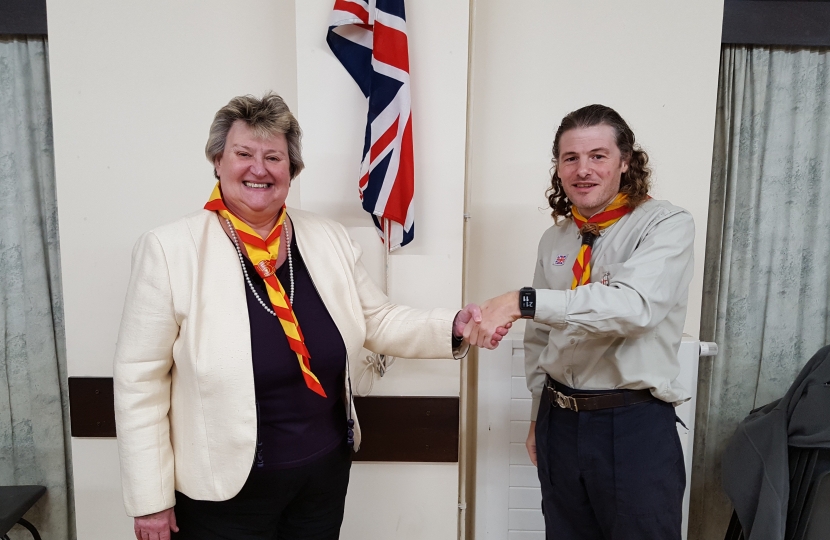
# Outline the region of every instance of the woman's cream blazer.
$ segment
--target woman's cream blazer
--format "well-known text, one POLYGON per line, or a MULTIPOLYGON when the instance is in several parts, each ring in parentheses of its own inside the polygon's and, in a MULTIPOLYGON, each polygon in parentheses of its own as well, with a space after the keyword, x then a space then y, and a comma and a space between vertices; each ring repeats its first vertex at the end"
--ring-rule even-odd
MULTIPOLYGON (((237 254, 213 212, 203 210, 142 235, 133 251, 131 275, 114 360, 115 409, 125 507, 129 516, 147 515, 175 505, 174 490, 200 500, 227 500, 238 493, 248 477, 254 458, 257 431, 250 333, 244 280, 237 254)), ((289 210, 300 251, 321 297, 345 341, 350 366, 358 366, 361 348, 404 358, 451 358, 451 324, 456 311, 447 309, 421 310, 392 304, 369 278, 360 260, 361 252, 340 224, 306 212, 289 210)), ((356 422, 348 382, 345 394, 356 422)), ((360 429, 355 425, 355 449, 360 445, 360 429)))

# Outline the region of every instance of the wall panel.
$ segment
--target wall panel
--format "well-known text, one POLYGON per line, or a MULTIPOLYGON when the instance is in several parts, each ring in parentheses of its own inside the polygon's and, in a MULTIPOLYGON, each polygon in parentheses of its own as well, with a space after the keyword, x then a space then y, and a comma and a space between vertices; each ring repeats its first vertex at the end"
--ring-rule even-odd
POLYGON ((522 9, 498 0, 476 0, 473 25, 470 137, 470 235, 467 276, 469 300, 479 300, 531 283, 537 245, 542 232, 552 224, 544 192, 548 188, 552 140, 562 116, 591 102, 613 106, 626 119, 652 160, 655 183, 654 195, 689 209, 697 227, 695 246, 696 263, 685 332, 697 336, 699 325, 705 240, 723 0, 673 3, 653 0, 579 2, 534 0, 522 3, 522 9))
MULTIPOLYGON (((466 126, 468 1, 464 0, 411 0, 406 3, 412 90, 413 130, 415 161, 415 241, 390 255, 388 291, 392 301, 413 306, 460 308, 462 291, 464 159, 466 126)), ((367 107, 364 96, 325 43, 328 18, 333 2, 326 0, 297 1, 297 58, 298 116, 304 131, 304 149, 307 167, 299 181, 301 208, 333 217, 346 225, 353 239, 362 246, 366 267, 379 286, 386 283, 383 249, 370 218, 359 204, 357 184, 367 107)), ((456 539, 457 533, 458 464, 418 464, 362 463, 353 466, 342 539, 366 538, 456 539)), ((376 375, 371 395, 459 396, 459 363, 454 360, 398 359, 382 380, 376 375)), ((368 391, 368 373, 359 386, 362 393, 368 391)), ((361 374, 355 371, 353 383, 357 384, 361 374)))
MULTIPOLYGON (((109 2, 104 0, 48 1, 50 61, 62 269, 69 376, 110 377, 118 327, 129 274, 132 245, 141 233, 203 207, 213 187, 212 168, 204 158, 204 147, 213 114, 233 96, 272 89, 282 94, 292 108, 297 108, 294 0, 250 0, 234 3, 211 0, 109 2)), ((78 537, 87 540, 133 537, 132 522, 123 511, 115 440, 73 439, 73 451, 78 537)))

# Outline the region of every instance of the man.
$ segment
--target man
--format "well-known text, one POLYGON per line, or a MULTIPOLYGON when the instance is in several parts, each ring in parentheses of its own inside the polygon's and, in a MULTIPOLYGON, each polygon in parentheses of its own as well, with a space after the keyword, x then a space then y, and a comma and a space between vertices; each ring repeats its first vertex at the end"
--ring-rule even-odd
POLYGON ((523 317, 528 319, 524 341, 527 382, 533 396, 531 426, 526 445, 532 462, 538 466, 548 540, 680 539, 685 470, 673 406, 688 400, 688 393, 675 382, 680 370, 677 354, 685 319, 689 283, 693 273, 693 218, 683 209, 649 197, 648 155, 637 146, 632 131, 618 113, 602 105, 590 105, 565 116, 554 138, 552 186, 547 193, 556 223, 542 235, 532 287, 499 296, 482 305, 483 322, 468 324, 464 334, 473 343, 484 342, 496 327, 523 317))

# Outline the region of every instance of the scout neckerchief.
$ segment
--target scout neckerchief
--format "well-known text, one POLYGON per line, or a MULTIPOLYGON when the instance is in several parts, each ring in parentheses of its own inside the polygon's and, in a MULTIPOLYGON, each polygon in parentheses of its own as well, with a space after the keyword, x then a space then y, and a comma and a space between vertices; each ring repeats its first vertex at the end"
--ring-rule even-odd
POLYGON ((593 243, 602 230, 614 224, 631 210, 627 203, 627 196, 622 193, 618 193, 611 203, 601 212, 586 220, 572 204, 571 209, 573 220, 578 227, 582 238, 582 244, 573 267, 574 278, 572 282, 571 289, 590 283, 591 269, 591 256, 593 243))
POLYGON ((325 392, 318 378, 311 372, 309 360, 310 356, 305 344, 302 332, 290 301, 282 285, 275 274, 283 226, 287 213, 284 205, 281 210, 277 222, 268 237, 263 240, 259 234, 229 211, 223 201, 218 182, 204 208, 216 212, 222 217, 227 219, 232 223, 239 241, 244 244, 247 253, 257 272, 264 280, 269 299, 288 340, 291 350, 295 352, 305 381, 309 389, 326 398, 325 392))

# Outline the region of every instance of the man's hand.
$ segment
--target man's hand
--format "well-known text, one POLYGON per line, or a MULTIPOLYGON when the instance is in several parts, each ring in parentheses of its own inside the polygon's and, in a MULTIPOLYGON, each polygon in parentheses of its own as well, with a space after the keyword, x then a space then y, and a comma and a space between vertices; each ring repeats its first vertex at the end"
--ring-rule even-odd
POLYGON ((137 540, 170 540, 171 536, 170 531, 179 532, 176 522, 174 508, 169 508, 156 513, 134 518, 134 531, 137 540))
POLYGON ((512 291, 486 301, 481 305, 480 312, 481 316, 480 321, 473 320, 469 321, 464 329, 463 336, 471 345, 477 345, 485 348, 499 328, 509 328, 514 321, 520 318, 521 314, 519 310, 519 291, 512 291))
POLYGON ((536 439, 535 430, 536 422, 531 420, 529 432, 526 441, 526 447, 530 460, 534 466, 537 466, 536 439))
MULTIPOLYGON (((466 327, 471 324, 476 325, 482 321, 482 316, 480 307, 476 304, 471 303, 456 314, 453 324, 453 335, 457 337, 465 337, 464 332, 466 327)), ((508 333, 511 323, 504 326, 498 327, 488 336, 483 336, 482 344, 469 342, 490 349, 495 349, 500 341, 508 333)))

